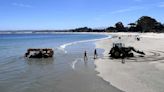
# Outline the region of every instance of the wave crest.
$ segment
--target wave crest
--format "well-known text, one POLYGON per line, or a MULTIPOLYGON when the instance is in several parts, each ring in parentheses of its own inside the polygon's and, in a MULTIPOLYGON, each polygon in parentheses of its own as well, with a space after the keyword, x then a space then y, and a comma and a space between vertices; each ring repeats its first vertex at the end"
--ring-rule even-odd
POLYGON ((102 40, 111 38, 112 36, 111 35, 107 35, 107 37, 103 38, 95 39, 85 40, 72 42, 64 44, 59 47, 59 49, 65 52, 66 54, 67 52, 65 49, 66 47, 80 43, 91 42, 102 40))

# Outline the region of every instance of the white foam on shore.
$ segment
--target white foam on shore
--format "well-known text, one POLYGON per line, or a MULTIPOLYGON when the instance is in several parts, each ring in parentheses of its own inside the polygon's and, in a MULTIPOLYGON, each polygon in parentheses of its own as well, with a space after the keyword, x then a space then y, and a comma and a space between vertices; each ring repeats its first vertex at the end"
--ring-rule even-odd
POLYGON ((71 63, 73 64, 71 65, 73 70, 75 69, 75 65, 78 61, 78 59, 77 59, 71 63))
POLYGON ((82 61, 82 58, 78 58, 74 60, 71 65, 72 69, 75 70, 75 65, 76 65, 78 61, 82 61))
MULTIPOLYGON (((107 35, 107 37, 103 38, 95 39, 87 40, 77 41, 64 44, 59 47, 59 49, 64 51, 66 54, 67 52, 65 49, 66 47, 77 44, 82 43, 88 42, 92 42, 101 40, 108 39, 112 37, 111 35, 107 35)), ((105 33, 105 35, 106 35, 106 34, 105 33)))

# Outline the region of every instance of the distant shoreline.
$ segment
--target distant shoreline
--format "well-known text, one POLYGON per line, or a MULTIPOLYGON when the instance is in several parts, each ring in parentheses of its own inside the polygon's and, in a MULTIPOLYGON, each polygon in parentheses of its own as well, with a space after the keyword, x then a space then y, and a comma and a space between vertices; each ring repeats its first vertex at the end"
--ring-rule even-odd
POLYGON ((69 33, 73 34, 71 33, 75 34, 73 33, 78 34, 87 34, 85 33, 90 34, 121 34, 119 33, 123 34, 121 33, 128 34, 130 33, 135 34, 140 33, 141 34, 152 33, 161 34, 159 33, 164 33, 164 32, 143 32, 145 33, 137 32, 78 32, 64 31, 0 31, 0 34, 56 34, 54 33, 63 34, 63 33, 66 34, 64 33, 71 34, 69 33))

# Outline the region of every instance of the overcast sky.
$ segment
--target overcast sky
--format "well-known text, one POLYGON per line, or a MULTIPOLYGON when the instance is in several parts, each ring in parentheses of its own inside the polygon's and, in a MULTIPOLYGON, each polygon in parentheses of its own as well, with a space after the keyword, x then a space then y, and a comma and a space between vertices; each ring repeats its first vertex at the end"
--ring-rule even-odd
POLYGON ((144 16, 150 16, 154 18, 163 23, 164 23, 164 0, 0 0, 0 30, 6 30, 37 29, 67 29, 81 27, 87 26, 93 28, 106 27, 114 25, 116 22, 121 21, 126 25, 131 22, 135 22, 139 17, 144 16))

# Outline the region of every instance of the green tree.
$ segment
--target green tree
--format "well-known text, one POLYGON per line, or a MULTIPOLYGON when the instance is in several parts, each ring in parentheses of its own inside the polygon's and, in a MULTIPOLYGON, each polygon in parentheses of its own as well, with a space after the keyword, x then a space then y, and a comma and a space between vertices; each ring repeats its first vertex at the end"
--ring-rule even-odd
POLYGON ((118 30, 120 32, 125 31, 126 31, 126 30, 122 22, 118 22, 115 24, 116 30, 118 30))
POLYGON ((148 16, 143 16, 137 20, 137 26, 141 27, 143 33, 144 32, 152 32, 154 30, 158 23, 155 19, 148 16))

